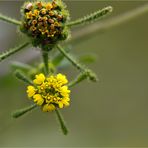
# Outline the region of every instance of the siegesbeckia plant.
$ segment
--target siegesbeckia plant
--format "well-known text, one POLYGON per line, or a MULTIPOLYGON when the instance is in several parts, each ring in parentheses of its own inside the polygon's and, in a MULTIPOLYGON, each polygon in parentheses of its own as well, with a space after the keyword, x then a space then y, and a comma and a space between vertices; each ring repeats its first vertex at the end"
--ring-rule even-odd
MULTIPOLYGON (((6 22, 11 23, 18 26, 19 30, 22 34, 27 36, 27 41, 21 44, 14 48, 4 52, 0 54, 0 62, 6 58, 30 45, 34 47, 39 47, 42 55, 44 66, 44 71, 40 72, 36 72, 39 74, 33 75, 34 81, 20 70, 15 72, 15 76, 19 79, 29 84, 27 88, 27 94, 30 100, 31 100, 35 103, 28 107, 18 110, 13 113, 13 117, 17 118, 30 111, 36 107, 40 105, 42 112, 50 112, 55 111, 61 126, 62 131, 66 135, 68 131, 62 116, 59 110, 66 107, 70 105, 70 92, 69 87, 73 86, 77 84, 83 80, 88 79, 94 82, 98 81, 95 73, 82 64, 69 53, 65 49, 61 44, 63 40, 65 44, 71 36, 70 31, 73 26, 89 24, 102 18, 113 11, 111 5, 86 16, 73 21, 70 20, 70 15, 65 3, 62 2, 62 0, 53 0, 47 1, 43 0, 39 1, 36 1, 30 1, 25 2, 21 9, 21 14, 22 16, 20 21, 10 18, 0 14, 0 19, 6 22), (63 58, 65 58, 74 66, 78 69, 80 73, 75 79, 68 83, 66 76, 60 73, 57 74, 54 72, 58 70, 57 65, 60 65, 63 58), (59 54, 54 59, 52 54, 51 56, 53 60, 49 60, 49 54, 52 49, 56 49, 55 52, 59 54), (51 64, 53 68, 51 71, 51 64)), ((23 70, 25 65, 19 64, 19 69, 23 68, 23 70)), ((32 68, 29 64, 26 69, 30 71, 32 68)))

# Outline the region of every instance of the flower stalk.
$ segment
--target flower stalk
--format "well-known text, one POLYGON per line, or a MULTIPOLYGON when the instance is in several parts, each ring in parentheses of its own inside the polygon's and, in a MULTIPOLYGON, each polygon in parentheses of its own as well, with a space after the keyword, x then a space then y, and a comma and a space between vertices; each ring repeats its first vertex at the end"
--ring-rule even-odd
POLYGON ((61 129, 64 135, 67 135, 68 133, 68 129, 67 128, 63 117, 58 109, 56 109, 55 112, 57 116, 57 118, 60 124, 61 129))
POLYGON ((42 55, 44 66, 44 70, 46 75, 50 74, 49 73, 49 66, 48 62, 49 64, 48 55, 48 51, 46 51, 42 50, 42 55))
POLYGON ((98 78, 97 77, 92 71, 87 68, 84 67, 86 66, 84 66, 79 63, 68 53, 63 49, 65 48, 63 48, 59 45, 57 45, 58 50, 73 64, 79 71, 80 69, 80 72, 84 72, 87 76, 88 78, 89 76, 89 79, 95 82, 96 82, 98 78))
POLYGON ((13 19, 9 17, 2 14, 0 14, 0 20, 4 21, 8 23, 10 23, 16 25, 21 25, 21 21, 19 21, 15 19, 13 19))
POLYGON ((111 6, 107 6, 109 7, 106 7, 93 13, 86 16, 82 18, 78 19, 74 21, 72 21, 67 24, 65 24, 69 27, 71 27, 79 25, 87 24, 95 21, 104 17, 110 13, 111 13, 113 9, 111 6))
POLYGON ((8 50, 9 51, 6 51, 0 54, 0 62, 13 54, 21 50, 29 45, 29 42, 25 42, 16 47, 8 50))

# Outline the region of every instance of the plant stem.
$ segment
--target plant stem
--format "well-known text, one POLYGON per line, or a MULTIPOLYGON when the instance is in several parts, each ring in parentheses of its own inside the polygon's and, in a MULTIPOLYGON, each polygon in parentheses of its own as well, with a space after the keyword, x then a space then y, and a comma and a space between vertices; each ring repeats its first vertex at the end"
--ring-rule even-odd
POLYGON ((32 81, 21 71, 20 70, 16 70, 14 73, 17 78, 22 81, 28 84, 33 85, 32 81))
POLYGON ((86 79, 87 77, 86 73, 80 73, 75 79, 68 84, 68 87, 72 87, 77 84, 86 79))
POLYGON ((26 107, 22 109, 16 110, 16 111, 12 113, 12 117, 15 118, 21 117, 23 115, 27 113, 37 107, 36 103, 35 105, 34 103, 33 105, 26 107))
POLYGON ((0 54, 0 62, 11 55, 19 51, 29 45, 29 42, 24 42, 26 43, 23 43, 20 45, 14 48, 8 50, 0 54))
POLYGON ((77 31, 72 34, 72 39, 68 41, 67 42, 67 43, 71 44, 75 44, 74 45, 79 43, 85 41, 91 37, 100 34, 98 33, 102 33, 108 30, 113 28, 114 27, 118 26, 140 16, 143 14, 147 13, 148 11, 148 3, 146 4, 145 4, 139 7, 129 11, 122 14, 105 20, 92 24, 88 26, 84 27, 77 31))
POLYGON ((61 128, 62 131, 64 135, 67 135, 68 134, 68 130, 65 124, 65 122, 59 110, 57 109, 55 110, 57 117, 57 118, 59 121, 61 128))
POLYGON ((2 20, 9 23, 16 25, 21 25, 21 22, 17 20, 13 19, 2 14, 0 14, 0 20, 2 20))
POLYGON ((95 82, 97 81, 97 77, 90 69, 86 68, 82 65, 80 64, 69 54, 59 45, 57 47, 60 52, 72 63, 75 67, 83 73, 84 73, 88 76, 86 77, 89 77, 89 79, 95 82))
POLYGON ((83 71, 84 67, 80 64, 68 53, 59 45, 57 47, 60 52, 74 65, 77 69, 83 71))
POLYGON ((65 24, 69 27, 71 27, 76 26, 82 24, 90 23, 105 16, 111 12, 112 12, 113 8, 111 6, 107 6, 109 7, 106 7, 100 10, 86 16, 82 18, 76 20, 68 23, 69 24, 65 24))
POLYGON ((44 64, 45 73, 47 76, 49 72, 49 68, 48 61, 49 63, 48 58, 48 51, 42 51, 43 62, 44 64))

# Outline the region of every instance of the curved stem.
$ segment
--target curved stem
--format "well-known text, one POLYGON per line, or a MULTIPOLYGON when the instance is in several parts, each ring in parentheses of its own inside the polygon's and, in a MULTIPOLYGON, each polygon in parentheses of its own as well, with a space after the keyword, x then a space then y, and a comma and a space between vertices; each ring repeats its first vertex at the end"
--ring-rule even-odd
POLYGON ((86 16, 82 18, 76 20, 68 23, 69 24, 65 24, 69 27, 71 27, 82 24, 90 23, 105 16, 111 12, 112 12, 113 8, 111 6, 107 6, 109 7, 106 7, 93 13, 86 16))
POLYGON ((0 14, 0 20, 10 23, 16 25, 21 25, 21 22, 17 20, 13 19, 2 14, 0 14))
POLYGON ((101 21, 90 25, 85 27, 80 30, 77 31, 72 34, 73 38, 71 40, 67 41, 67 43, 74 44, 74 45, 87 40, 88 39, 93 36, 98 35, 98 34, 103 32, 103 33, 108 30, 127 22, 130 21, 135 18, 140 16, 140 15, 144 14, 148 12, 148 3, 146 4, 145 4, 139 7, 129 11, 117 16, 101 21))

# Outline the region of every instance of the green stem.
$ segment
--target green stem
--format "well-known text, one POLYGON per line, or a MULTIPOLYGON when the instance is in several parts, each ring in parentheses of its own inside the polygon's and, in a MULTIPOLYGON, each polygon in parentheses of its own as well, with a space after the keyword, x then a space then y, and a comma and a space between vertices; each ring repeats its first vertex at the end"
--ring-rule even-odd
POLYGON ((94 21, 103 17, 112 12, 113 8, 111 6, 107 6, 109 7, 106 7, 100 10, 93 13, 82 18, 76 20, 68 23, 69 24, 65 24, 69 27, 70 27, 82 24, 90 23, 94 21))
POLYGON ((22 109, 16 110, 16 111, 12 113, 12 117, 15 118, 21 117, 23 115, 27 113, 37 107, 36 103, 35 105, 34 103, 33 105, 26 107, 22 109))
POLYGON ((0 62, 6 58, 19 51, 29 45, 29 42, 26 42, 14 48, 10 49, 9 50, 4 52, 0 54, 0 62))
POLYGON ((68 84, 68 87, 72 87, 77 84, 86 79, 87 77, 86 73, 80 73, 75 79, 68 84))
POLYGON ((30 85, 33 85, 32 81, 21 71, 20 70, 16 70, 14 73, 17 78, 22 81, 30 85))
POLYGON ((42 51, 43 62, 44 64, 45 74, 48 75, 49 73, 49 68, 48 61, 49 63, 48 56, 48 51, 42 51))
POLYGON ((59 110, 57 109, 55 110, 57 117, 57 118, 59 121, 61 128, 62 131, 64 135, 67 135, 68 134, 68 130, 65 124, 65 122, 59 110))
POLYGON ((21 22, 17 20, 13 19, 2 14, 0 14, 0 20, 10 23, 16 25, 21 25, 21 22))
POLYGON ((68 53, 59 45, 57 47, 60 52, 74 65, 77 69, 83 71, 84 70, 84 66, 83 66, 80 64, 68 53))
POLYGON ((148 3, 145 3, 145 4, 141 6, 128 11, 122 14, 112 17, 108 19, 104 20, 98 22, 85 27, 80 30, 77 31, 72 34, 72 39, 67 41, 68 44, 73 44, 75 45, 81 43, 85 41, 86 43, 86 40, 90 39, 90 37, 93 37, 100 34, 100 33, 104 33, 113 28, 121 25, 141 16, 142 15, 148 13, 148 3))
POLYGON ((65 51, 59 44, 57 47, 60 52, 72 63, 75 67, 83 73, 84 73, 88 76, 86 77, 89 77, 89 79, 95 82, 97 81, 97 75, 96 77, 95 73, 93 73, 90 69, 86 68, 75 60, 72 56, 65 51))

